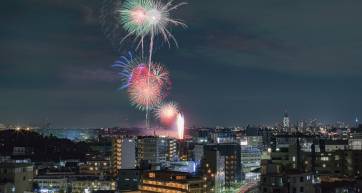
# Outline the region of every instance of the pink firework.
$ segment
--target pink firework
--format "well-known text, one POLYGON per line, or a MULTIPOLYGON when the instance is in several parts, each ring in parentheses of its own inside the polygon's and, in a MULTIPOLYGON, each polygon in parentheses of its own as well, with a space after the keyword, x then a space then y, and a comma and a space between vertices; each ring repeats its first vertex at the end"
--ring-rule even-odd
POLYGON ((130 13, 132 22, 138 25, 140 25, 144 23, 147 17, 146 16, 146 10, 144 8, 140 7, 138 8, 132 9, 130 13))
POLYGON ((126 69, 122 75, 124 76, 127 81, 126 82, 127 87, 128 85, 137 84, 137 81, 147 78, 157 82, 159 85, 162 91, 163 92, 168 90, 170 86, 170 80, 169 73, 165 67, 160 64, 151 64, 149 65, 141 62, 135 65, 128 65, 126 69))
POLYGON ((178 107, 176 103, 170 102, 169 103, 165 103, 159 106, 156 110, 156 117, 160 119, 160 121, 163 125, 168 126, 172 125, 175 121, 178 113, 178 107))
POLYGON ((123 57, 122 60, 117 61, 117 63, 113 66, 123 68, 119 74, 123 77, 124 83, 121 88, 128 88, 128 92, 132 103, 134 105, 141 110, 145 110, 147 111, 151 110, 158 105, 165 98, 170 87, 170 81, 169 74, 165 67, 160 64, 151 63, 147 64, 143 60, 135 59, 128 59, 123 57))
POLYGON ((146 76, 146 77, 135 80, 129 87, 129 92, 131 100, 132 103, 136 105, 139 109, 143 110, 147 110, 158 104, 159 104, 162 99, 161 87, 152 75, 151 75, 146 76))

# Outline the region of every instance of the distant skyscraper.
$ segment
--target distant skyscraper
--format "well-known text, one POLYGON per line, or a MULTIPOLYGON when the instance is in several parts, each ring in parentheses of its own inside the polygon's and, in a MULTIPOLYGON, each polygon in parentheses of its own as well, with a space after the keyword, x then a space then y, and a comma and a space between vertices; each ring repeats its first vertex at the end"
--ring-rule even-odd
POLYGON ((283 122, 283 129, 286 130, 290 127, 290 120, 287 112, 284 113, 283 122))
POLYGON ((356 126, 357 128, 359 125, 359 120, 357 116, 355 120, 356 126))

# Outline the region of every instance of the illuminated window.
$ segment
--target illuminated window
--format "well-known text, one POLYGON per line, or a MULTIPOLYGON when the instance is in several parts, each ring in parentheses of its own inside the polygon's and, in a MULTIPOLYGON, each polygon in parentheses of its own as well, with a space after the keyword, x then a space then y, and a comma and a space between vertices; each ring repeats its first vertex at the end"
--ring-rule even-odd
POLYGON ((321 160, 324 161, 328 161, 329 159, 329 157, 321 157, 321 160))
POLYGON ((155 178, 156 176, 156 174, 152 172, 150 173, 149 174, 149 178, 155 178))
POLYGON ((176 180, 179 180, 186 179, 186 176, 176 176, 176 180))

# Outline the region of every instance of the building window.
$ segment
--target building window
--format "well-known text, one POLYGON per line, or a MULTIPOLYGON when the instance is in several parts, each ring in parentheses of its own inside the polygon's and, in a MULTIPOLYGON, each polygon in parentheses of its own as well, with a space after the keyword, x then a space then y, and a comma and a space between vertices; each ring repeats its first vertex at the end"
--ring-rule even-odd
POLYGON ((304 187, 300 187, 300 192, 304 192, 304 187))
POLYGON ((329 159, 329 157, 321 157, 321 160, 324 161, 328 161, 329 159))
POLYGON ((303 182, 304 181, 304 177, 300 177, 300 182, 303 182))
POLYGON ((156 174, 152 172, 150 173, 149 174, 149 178, 155 178, 156 174))
POLYGON ((339 155, 336 155, 335 158, 335 160, 340 160, 340 159, 339 155))

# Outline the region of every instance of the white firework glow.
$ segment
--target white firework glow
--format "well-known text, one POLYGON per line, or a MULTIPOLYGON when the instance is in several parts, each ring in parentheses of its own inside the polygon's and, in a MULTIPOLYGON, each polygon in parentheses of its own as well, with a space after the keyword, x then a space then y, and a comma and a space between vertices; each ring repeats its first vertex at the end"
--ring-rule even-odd
POLYGON ((177 125, 178 137, 179 139, 183 139, 184 137, 184 121, 185 121, 183 116, 180 112, 177 116, 176 125, 177 125))

